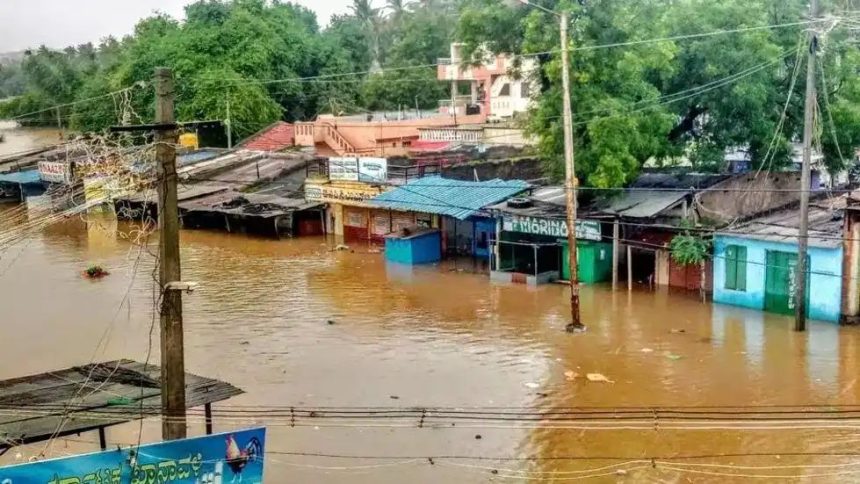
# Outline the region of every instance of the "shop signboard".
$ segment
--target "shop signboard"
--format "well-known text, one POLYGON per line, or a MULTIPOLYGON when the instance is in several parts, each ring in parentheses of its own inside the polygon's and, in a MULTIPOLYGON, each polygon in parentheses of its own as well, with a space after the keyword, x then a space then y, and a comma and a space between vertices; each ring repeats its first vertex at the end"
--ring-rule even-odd
POLYGON ((332 181, 358 181, 366 183, 385 183, 387 179, 387 161, 385 158, 333 157, 328 160, 329 170, 329 179, 332 181))
MULTIPOLYGON (((518 216, 514 215, 505 217, 503 227, 505 231, 547 236, 561 238, 566 238, 568 235, 567 222, 563 219, 550 219, 527 216, 518 216)), ((602 240, 600 223, 596 221, 578 220, 576 223, 576 235, 577 239, 598 241, 602 240)))
POLYGON ((102 483, 133 484, 155 483, 174 484, 222 483, 239 482, 246 484, 259 484, 263 482, 265 428, 255 428, 220 434, 166 442, 3 467, 0 467, 0 484, 79 484, 102 483))
POLYGON ((384 158, 358 158, 358 180, 362 182, 371 183, 385 183, 387 179, 387 160, 384 158))
POLYGON ((359 167, 358 158, 354 157, 333 157, 328 160, 329 170, 329 179, 333 181, 359 181, 359 167))
POLYGON ((382 188, 354 183, 350 183, 339 186, 335 184, 320 184, 306 183, 305 190, 305 199, 309 201, 328 203, 337 203, 347 205, 353 205, 364 206, 366 202, 375 197, 383 192, 382 188))
POLYGON ((41 180, 45 182, 62 184, 66 184, 70 182, 70 167, 68 163, 64 162, 42 161, 38 163, 38 169, 41 180))

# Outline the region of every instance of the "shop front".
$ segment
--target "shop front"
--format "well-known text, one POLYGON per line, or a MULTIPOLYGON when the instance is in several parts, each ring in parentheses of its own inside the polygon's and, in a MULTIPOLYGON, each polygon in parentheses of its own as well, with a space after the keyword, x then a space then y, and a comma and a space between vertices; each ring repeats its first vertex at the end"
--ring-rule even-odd
MULTIPOLYGON (((535 285, 569 278, 567 239, 568 233, 566 220, 559 218, 503 213, 497 236, 492 245, 493 255, 491 276, 493 280, 507 282, 519 282, 535 285)), ((611 244, 603 243, 600 221, 578 220, 576 226, 576 230, 579 268, 578 273, 581 282, 586 283, 602 282, 611 278, 611 244)))
POLYGON ((391 215, 386 211, 381 211, 373 208, 366 202, 386 190, 383 186, 354 181, 342 181, 312 180, 308 179, 305 184, 305 200, 326 203, 328 206, 325 219, 327 231, 349 242, 367 241, 376 240, 381 242, 384 236, 392 225, 391 215))
POLYGON ((486 259, 490 256, 490 242, 494 237, 496 226, 495 219, 487 217, 471 217, 465 220, 460 220, 447 216, 442 218, 443 236, 443 245, 445 254, 451 256, 467 256, 486 259))

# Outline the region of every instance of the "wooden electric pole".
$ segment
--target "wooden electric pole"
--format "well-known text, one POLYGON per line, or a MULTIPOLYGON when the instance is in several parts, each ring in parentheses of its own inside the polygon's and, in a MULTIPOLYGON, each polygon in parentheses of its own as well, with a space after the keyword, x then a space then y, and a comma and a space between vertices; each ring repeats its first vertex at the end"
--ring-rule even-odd
MULTIPOLYGON (((156 129, 156 150, 158 185, 158 199, 160 239, 159 280, 162 292, 160 311, 162 420, 162 435, 164 440, 186 438, 186 408, 182 305, 182 292, 178 286, 181 279, 179 244, 179 216, 177 203, 176 140, 176 128, 156 129)), ((174 105, 174 79, 171 69, 158 68, 155 72, 156 106, 156 126, 166 127, 175 124, 174 105)))
POLYGON ((800 201, 800 214, 798 240, 798 256, 795 274, 795 292, 793 296, 795 304, 795 331, 806 331, 807 309, 807 302, 806 297, 809 267, 807 262, 808 242, 808 216, 810 192, 811 188, 810 176, 812 153, 813 130, 815 121, 816 91, 816 69, 818 41, 815 22, 818 16, 818 0, 811 0, 810 7, 810 13, 809 38, 807 65, 806 94, 803 139, 803 154, 801 174, 800 201))
POLYGON ((228 149, 232 149, 233 145, 232 138, 232 129, 231 108, 229 92, 228 90, 226 100, 226 126, 228 149))
POLYGON ((566 327, 567 332, 583 332, 585 328, 580 319, 580 302, 578 276, 576 226, 576 190, 572 117, 570 90, 568 35, 568 15, 562 11, 560 30, 562 57, 563 122, 564 140, 565 182, 569 258, 569 281, 570 287, 571 321, 566 327))

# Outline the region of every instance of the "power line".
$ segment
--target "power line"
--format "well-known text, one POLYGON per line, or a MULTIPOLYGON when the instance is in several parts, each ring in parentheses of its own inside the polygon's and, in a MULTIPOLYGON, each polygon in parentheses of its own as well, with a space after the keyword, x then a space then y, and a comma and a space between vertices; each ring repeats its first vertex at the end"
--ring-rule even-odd
MULTIPOLYGON (((588 46, 578 46, 571 47, 571 51, 579 51, 621 47, 669 41, 692 39, 709 37, 736 33, 801 26, 834 21, 842 18, 819 19, 788 23, 720 30, 695 34, 688 34, 632 41, 603 44, 588 46)), ((378 72, 366 70, 353 72, 280 79, 262 79, 240 78, 229 79, 217 78, 205 78, 205 80, 242 83, 270 84, 296 82, 301 82, 340 77, 365 75, 378 72)), ((437 62, 414 66, 383 67, 381 72, 390 71, 398 71, 430 68, 450 64, 437 62)), ((518 57, 537 57, 560 52, 560 48, 534 53, 519 54, 518 57)))
POLYGON ((40 110, 22 114, 9 118, 12 120, 17 120, 32 115, 52 111, 60 108, 73 106, 112 96, 130 91, 136 87, 145 87, 145 83, 136 83, 138 84, 105 94, 71 102, 51 106, 40 110))

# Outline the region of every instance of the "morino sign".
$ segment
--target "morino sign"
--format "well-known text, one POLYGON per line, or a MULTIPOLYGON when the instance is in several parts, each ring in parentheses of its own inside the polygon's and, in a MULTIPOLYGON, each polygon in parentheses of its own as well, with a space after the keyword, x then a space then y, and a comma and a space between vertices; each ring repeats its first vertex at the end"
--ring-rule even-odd
MULTIPOLYGON (((504 220, 503 227, 505 231, 531 234, 562 238, 566 238, 568 234, 567 221, 562 219, 549 219, 526 216, 507 216, 504 220)), ((580 220, 576 222, 576 235, 577 239, 599 241, 602 239, 601 234, 601 227, 599 222, 593 221, 580 220)))

